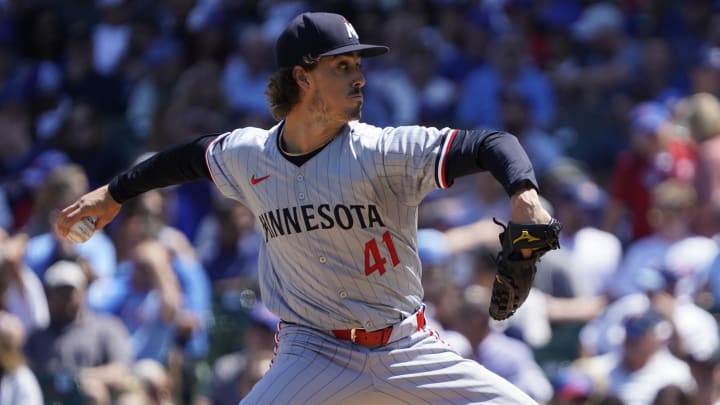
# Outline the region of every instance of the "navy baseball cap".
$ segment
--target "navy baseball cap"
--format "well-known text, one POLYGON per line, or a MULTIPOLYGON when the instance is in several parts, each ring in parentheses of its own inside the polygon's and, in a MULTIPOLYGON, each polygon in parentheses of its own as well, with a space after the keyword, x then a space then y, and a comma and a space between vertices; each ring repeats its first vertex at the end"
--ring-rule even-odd
POLYGON ((349 21, 339 14, 320 12, 306 12, 295 17, 280 35, 276 43, 276 60, 279 67, 290 67, 302 64, 304 56, 309 55, 316 57, 338 55, 357 51, 364 57, 378 56, 387 52, 389 48, 385 46, 365 44, 361 44, 357 33, 349 21))

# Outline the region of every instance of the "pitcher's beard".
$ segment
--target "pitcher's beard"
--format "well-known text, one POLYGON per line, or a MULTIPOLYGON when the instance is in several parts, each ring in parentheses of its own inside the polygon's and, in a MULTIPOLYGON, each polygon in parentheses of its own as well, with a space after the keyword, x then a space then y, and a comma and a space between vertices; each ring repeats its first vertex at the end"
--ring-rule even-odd
POLYGON ((362 107, 362 103, 358 103, 358 105, 354 107, 350 108, 346 110, 346 116, 347 114, 349 120, 359 120, 361 117, 362 111, 361 113, 362 107))

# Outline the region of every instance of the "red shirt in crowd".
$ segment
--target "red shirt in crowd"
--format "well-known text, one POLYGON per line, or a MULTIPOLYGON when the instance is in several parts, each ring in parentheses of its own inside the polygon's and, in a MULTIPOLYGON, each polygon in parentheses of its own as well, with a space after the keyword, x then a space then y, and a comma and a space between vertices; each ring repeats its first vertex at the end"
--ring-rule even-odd
POLYGON ((671 141, 666 152, 659 154, 652 162, 632 151, 627 151, 620 153, 616 161, 611 180, 610 187, 611 196, 624 204, 631 214, 632 234, 633 241, 653 233, 648 221, 647 214, 651 204, 651 192, 656 185, 669 178, 685 181, 692 182, 696 172, 697 160, 692 150, 685 143, 678 141, 671 141))

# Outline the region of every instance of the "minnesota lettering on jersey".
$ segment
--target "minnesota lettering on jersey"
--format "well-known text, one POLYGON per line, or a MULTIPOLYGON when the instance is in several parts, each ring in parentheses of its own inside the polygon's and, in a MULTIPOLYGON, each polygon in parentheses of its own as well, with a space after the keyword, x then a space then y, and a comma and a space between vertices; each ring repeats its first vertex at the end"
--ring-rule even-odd
POLYGON ((330 229, 336 226, 346 230, 358 226, 363 229, 375 227, 385 227, 384 223, 378 210, 375 205, 338 205, 322 204, 317 206, 311 204, 273 210, 262 213, 258 218, 264 232, 265 241, 276 237, 321 229, 330 229))

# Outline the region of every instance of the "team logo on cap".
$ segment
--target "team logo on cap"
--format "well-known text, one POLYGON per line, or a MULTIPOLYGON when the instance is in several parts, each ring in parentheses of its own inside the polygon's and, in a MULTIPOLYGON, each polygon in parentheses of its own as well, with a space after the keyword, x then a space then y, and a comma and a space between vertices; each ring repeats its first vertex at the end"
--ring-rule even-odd
POLYGON ((353 26, 351 24, 347 19, 343 18, 343 21, 347 30, 348 38, 354 38, 359 40, 359 37, 353 26))

